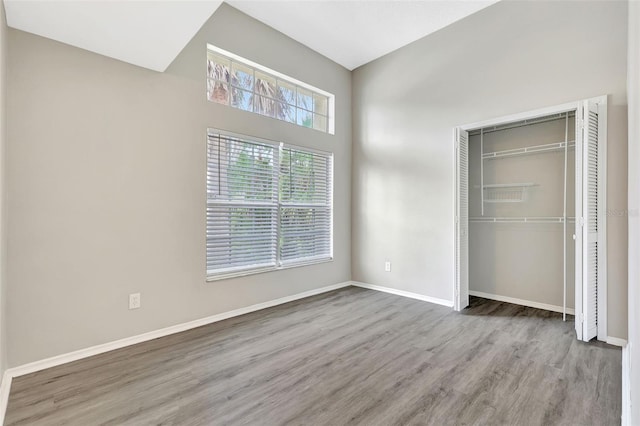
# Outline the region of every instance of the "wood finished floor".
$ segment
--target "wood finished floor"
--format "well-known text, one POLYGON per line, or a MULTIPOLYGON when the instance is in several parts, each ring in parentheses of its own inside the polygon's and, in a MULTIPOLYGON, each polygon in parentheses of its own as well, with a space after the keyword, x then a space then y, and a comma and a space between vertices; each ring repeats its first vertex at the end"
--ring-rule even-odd
POLYGON ((380 292, 349 287, 60 366, 13 380, 5 424, 12 425, 334 425, 350 424, 373 425, 460 425, 464 424, 519 425, 619 425, 621 410, 621 349, 600 343, 577 342, 571 322, 562 323, 560 314, 477 298, 471 299, 471 307, 459 314, 448 308, 380 292))

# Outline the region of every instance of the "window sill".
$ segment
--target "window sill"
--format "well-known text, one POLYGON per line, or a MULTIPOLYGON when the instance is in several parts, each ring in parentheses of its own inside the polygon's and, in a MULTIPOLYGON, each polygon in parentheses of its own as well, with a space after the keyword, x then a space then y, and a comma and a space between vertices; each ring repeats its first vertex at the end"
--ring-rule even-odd
POLYGON ((333 257, 329 258, 311 259, 284 264, 280 266, 275 266, 244 270, 231 273, 207 275, 206 281, 208 282, 219 281, 234 278, 262 273, 282 270, 324 263, 333 262, 333 257))

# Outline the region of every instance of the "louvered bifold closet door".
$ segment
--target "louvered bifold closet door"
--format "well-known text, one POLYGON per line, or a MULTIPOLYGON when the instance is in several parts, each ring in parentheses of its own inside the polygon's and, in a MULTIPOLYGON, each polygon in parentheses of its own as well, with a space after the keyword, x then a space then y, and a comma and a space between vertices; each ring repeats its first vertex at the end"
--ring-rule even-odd
POLYGON ((457 310, 461 310, 468 306, 469 302, 469 266, 468 253, 469 249, 468 240, 468 229, 469 225, 468 206, 469 191, 468 184, 468 168, 469 164, 468 153, 468 132, 458 128, 457 133, 458 160, 457 175, 458 200, 457 209, 457 227, 456 272, 457 274, 456 281, 457 298, 456 296, 455 306, 457 310))
POLYGON ((332 155, 328 153, 306 151, 283 145, 281 149, 280 165, 280 262, 284 265, 294 263, 330 259, 332 255, 332 208, 331 204, 332 196, 332 155))
POLYGON ((584 219, 582 243, 584 256, 582 277, 584 281, 583 310, 584 319, 583 324, 583 340, 587 341, 597 336, 598 274, 598 260, 599 255, 598 238, 599 190, 598 192, 599 171, 598 108, 597 104, 586 101, 584 111, 583 152, 583 189, 582 206, 584 219))
POLYGON ((236 274, 240 271, 275 267, 277 254, 277 221, 278 207, 277 192, 278 186, 277 177, 278 148, 273 145, 254 142, 219 134, 209 134, 207 161, 207 223, 206 242, 207 272, 209 276, 236 274))

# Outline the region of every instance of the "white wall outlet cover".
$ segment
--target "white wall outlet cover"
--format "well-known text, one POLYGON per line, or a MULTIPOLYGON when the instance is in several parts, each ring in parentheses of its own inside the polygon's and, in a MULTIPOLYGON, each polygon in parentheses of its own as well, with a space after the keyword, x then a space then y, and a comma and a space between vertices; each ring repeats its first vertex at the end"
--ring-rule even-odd
POLYGON ((385 261, 385 270, 386 272, 390 272, 391 270, 391 262, 389 261, 385 261))
POLYGON ((134 293, 129 295, 129 309, 135 309, 140 308, 141 304, 141 294, 139 293, 134 293))

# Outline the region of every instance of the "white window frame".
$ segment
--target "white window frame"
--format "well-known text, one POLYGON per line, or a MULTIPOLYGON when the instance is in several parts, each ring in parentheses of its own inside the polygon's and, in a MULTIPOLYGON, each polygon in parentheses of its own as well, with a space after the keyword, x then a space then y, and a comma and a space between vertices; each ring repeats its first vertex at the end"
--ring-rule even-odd
MULTIPOLYGON (((233 53, 220 48, 211 44, 207 44, 207 51, 225 57, 231 61, 254 69, 253 81, 255 90, 255 71, 258 71, 276 79, 276 81, 283 81, 296 87, 295 95, 297 104, 298 89, 303 89, 312 92, 312 98, 314 94, 327 98, 327 110, 326 115, 307 110, 307 109, 293 105, 296 109, 296 116, 295 123, 266 115, 265 116, 289 123, 300 127, 307 128, 332 135, 335 135, 335 95, 311 85, 242 57, 233 53), (311 116, 320 115, 326 117, 326 130, 319 130, 313 126, 309 127, 303 126, 297 123, 297 108, 303 109, 311 114, 311 116)), ((250 112, 243 109, 233 107, 230 100, 232 83, 221 82, 229 86, 227 103, 222 105, 224 105, 247 112, 259 113, 255 111, 255 105, 250 112)), ((206 80, 208 85, 211 79, 208 74, 206 80)), ((215 101, 208 99, 211 103, 215 101)))
MULTIPOLYGON (((205 255, 206 282, 221 280, 260 273, 328 262, 332 262, 334 257, 333 248, 333 221, 333 194, 334 156, 332 152, 324 151, 310 148, 227 131, 213 128, 208 128, 207 133, 207 155, 208 157, 209 138, 216 135, 256 143, 272 145, 279 159, 281 157, 283 149, 290 148, 300 151, 318 154, 325 156, 329 159, 328 182, 328 204, 330 220, 329 231, 329 252, 328 257, 323 255, 293 259, 285 261, 281 259, 281 247, 280 243, 281 233, 281 209, 288 207, 302 206, 298 203, 283 202, 278 195, 275 224, 277 228, 276 245, 276 260, 274 266, 239 266, 209 271, 206 265, 209 258, 205 255)), ((275 186, 279 189, 280 169, 280 160, 273 165, 277 169, 274 174, 276 181, 275 186)), ((207 208, 213 204, 220 204, 221 202, 210 198, 207 192, 206 197, 207 208)), ((205 253, 207 239, 205 235, 205 253)), ((207 163, 207 172, 210 170, 207 163)))

